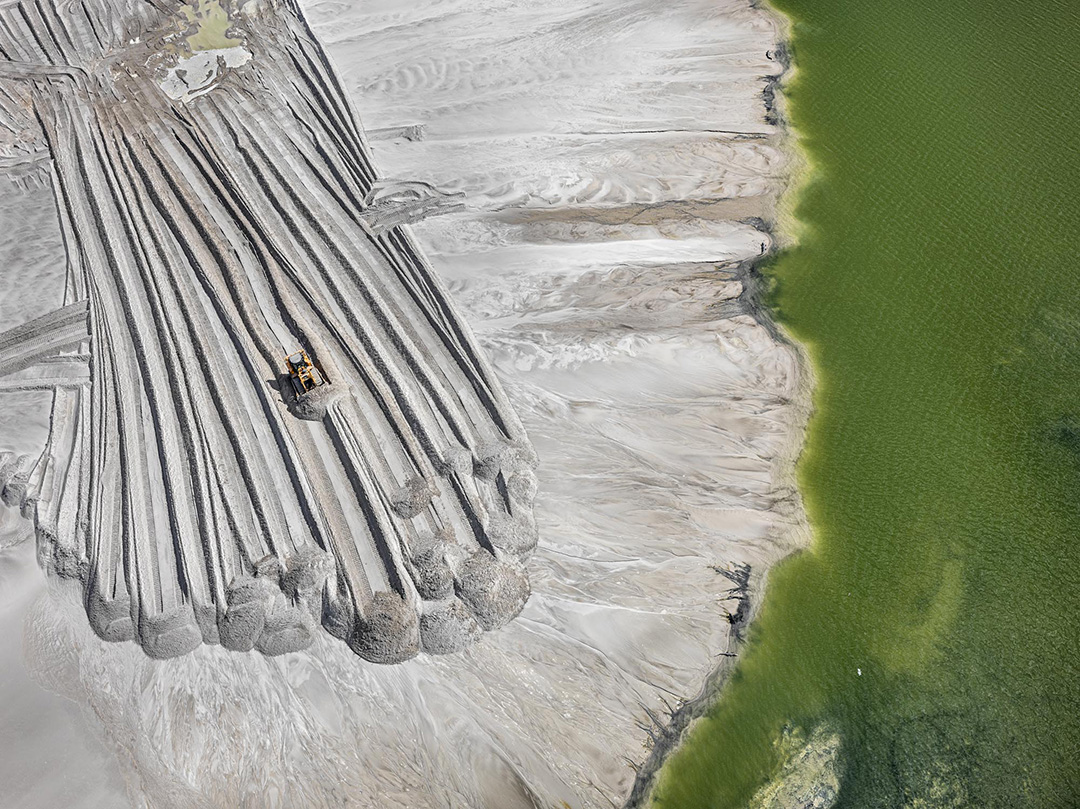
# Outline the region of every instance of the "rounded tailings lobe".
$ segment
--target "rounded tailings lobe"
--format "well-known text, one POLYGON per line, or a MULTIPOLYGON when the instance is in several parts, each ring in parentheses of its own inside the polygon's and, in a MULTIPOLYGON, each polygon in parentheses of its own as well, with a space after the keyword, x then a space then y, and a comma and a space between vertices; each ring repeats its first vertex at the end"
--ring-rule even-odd
POLYGON ((520 613, 530 593, 528 578, 523 568, 516 564, 496 559, 486 550, 480 549, 462 564, 456 578, 457 594, 473 613, 481 626, 486 630, 498 629, 520 613))
POLYGON ((475 641, 483 631, 473 615, 458 599, 453 599, 447 603, 438 605, 420 616, 420 637, 423 651, 430 654, 445 654, 461 651, 475 641))
POLYGON ((375 663, 396 663, 412 658, 420 651, 420 636, 418 615, 414 607, 394 593, 384 591, 375 594, 366 615, 358 618, 353 632, 349 640, 349 646, 360 657, 375 663))

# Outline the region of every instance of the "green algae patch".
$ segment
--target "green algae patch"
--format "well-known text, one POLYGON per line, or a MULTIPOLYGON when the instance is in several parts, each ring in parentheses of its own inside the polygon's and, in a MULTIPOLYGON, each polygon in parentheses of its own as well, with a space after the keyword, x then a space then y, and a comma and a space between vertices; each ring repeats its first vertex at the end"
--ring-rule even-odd
POLYGON ((231 22, 228 13, 219 0, 195 0, 195 2, 181 6, 179 12, 189 24, 195 28, 195 32, 186 37, 186 43, 192 52, 225 49, 241 45, 243 41, 226 36, 231 22))
POLYGON ((1079 80, 1080 10, 1075 4, 850 0, 775 0, 791 20, 797 74, 786 89, 787 107, 813 173, 797 192, 798 243, 770 267, 777 317, 810 351, 819 383, 799 479, 815 535, 813 548, 776 568, 745 654, 717 703, 661 771, 652 801, 662 809, 744 809, 785 771, 786 754, 776 742, 789 727, 808 737, 824 725, 839 735, 837 806, 853 809, 1080 806, 1080 640, 1080 261, 1080 152, 1075 148, 1080 106, 1070 100, 1079 80))

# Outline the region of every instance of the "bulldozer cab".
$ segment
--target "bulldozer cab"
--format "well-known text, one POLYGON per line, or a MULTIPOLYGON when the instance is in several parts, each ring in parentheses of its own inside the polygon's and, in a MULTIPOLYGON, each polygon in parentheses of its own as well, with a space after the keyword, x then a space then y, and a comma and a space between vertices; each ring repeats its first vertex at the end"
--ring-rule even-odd
POLYGON ((324 384, 325 380, 319 370, 312 362, 305 351, 300 350, 288 356, 285 360, 294 392, 297 398, 324 384))

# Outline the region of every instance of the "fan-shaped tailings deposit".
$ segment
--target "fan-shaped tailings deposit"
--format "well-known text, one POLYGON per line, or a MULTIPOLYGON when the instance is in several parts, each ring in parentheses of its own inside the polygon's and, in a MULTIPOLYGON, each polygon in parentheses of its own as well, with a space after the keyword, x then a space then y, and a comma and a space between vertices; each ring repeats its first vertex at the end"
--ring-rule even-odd
POLYGON ((530 592, 522 561, 536 545, 534 453, 488 364, 409 234, 396 225, 371 228, 365 213, 379 182, 360 127, 322 50, 292 0, 187 5, 129 0, 26 0, 0 8, 0 82, 29 93, 42 132, 69 254, 68 307, 38 325, 0 336, 6 359, 0 373, 22 371, 47 349, 69 352, 65 359, 89 369, 89 381, 56 390, 49 447, 39 460, 4 458, 5 496, 36 521, 42 557, 55 574, 82 579, 89 622, 108 641, 136 640, 152 657, 180 656, 204 642, 273 655, 306 647, 321 626, 368 660, 387 662, 457 650, 518 614, 530 592), (305 394, 293 390, 283 358, 300 348, 307 352, 325 383, 305 394))

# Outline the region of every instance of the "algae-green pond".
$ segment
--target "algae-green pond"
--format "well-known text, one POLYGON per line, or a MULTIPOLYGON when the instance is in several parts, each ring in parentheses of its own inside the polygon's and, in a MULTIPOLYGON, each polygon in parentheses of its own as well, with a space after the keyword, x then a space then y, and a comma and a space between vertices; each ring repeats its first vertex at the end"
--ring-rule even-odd
POLYGON ((816 406, 798 473, 815 533, 814 547, 775 570, 749 648, 717 705, 665 767, 654 800, 663 809, 743 807, 784 764, 783 728, 804 739, 825 727, 840 736, 838 807, 1072 807, 1080 805, 1080 167, 1077 56, 1080 52, 1080 5, 1069 2, 899 0, 775 0, 791 19, 797 74, 788 86, 789 112, 813 170, 798 195, 799 244, 771 267, 777 316, 810 349, 818 379, 816 406))

